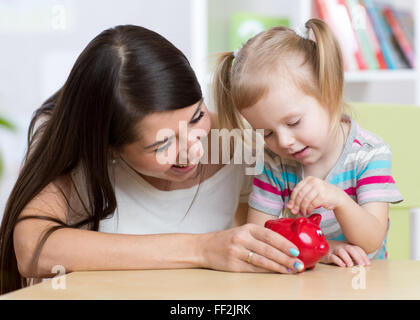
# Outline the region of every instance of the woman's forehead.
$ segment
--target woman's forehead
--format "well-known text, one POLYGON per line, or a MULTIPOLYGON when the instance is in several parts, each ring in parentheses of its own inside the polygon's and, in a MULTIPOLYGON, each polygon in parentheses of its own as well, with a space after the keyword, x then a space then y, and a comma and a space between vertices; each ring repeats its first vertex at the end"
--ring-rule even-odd
POLYGON ((146 146, 147 143, 153 143, 158 133, 163 130, 171 130, 177 135, 179 131, 180 124, 184 123, 187 124, 191 121, 199 109, 200 110, 204 105, 204 102, 200 101, 190 106, 174 110, 163 111, 153 112, 149 114, 139 121, 135 127, 138 136, 146 146))

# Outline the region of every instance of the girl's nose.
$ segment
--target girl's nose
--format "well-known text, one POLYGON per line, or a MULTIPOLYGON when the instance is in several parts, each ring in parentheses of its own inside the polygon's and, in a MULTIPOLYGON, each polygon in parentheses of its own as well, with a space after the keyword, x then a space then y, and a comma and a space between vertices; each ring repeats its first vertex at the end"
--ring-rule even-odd
POLYGON ((283 130, 284 131, 279 131, 277 134, 277 139, 278 143, 281 148, 287 148, 293 145, 295 141, 293 135, 288 132, 283 130))

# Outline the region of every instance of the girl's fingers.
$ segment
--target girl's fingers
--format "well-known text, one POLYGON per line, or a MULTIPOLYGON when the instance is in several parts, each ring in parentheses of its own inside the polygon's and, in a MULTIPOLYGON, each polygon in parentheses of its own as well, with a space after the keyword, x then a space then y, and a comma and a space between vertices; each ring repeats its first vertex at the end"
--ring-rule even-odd
POLYGON ((306 181, 304 179, 297 184, 293 190, 288 203, 288 208, 291 209, 292 209, 295 204, 296 197, 299 193, 302 188, 306 185, 306 181))
POLYGON ((332 263, 335 264, 341 267, 346 267, 346 263, 344 263, 342 259, 341 259, 337 256, 333 254, 330 254, 329 260, 331 264, 332 263))
POLYGON ((358 251, 356 246, 348 246, 346 249, 346 250, 350 255, 353 260, 356 264, 357 265, 364 265, 364 260, 362 256, 360 251, 359 250, 358 251))
POLYGON ((318 195, 318 193, 316 189, 311 189, 305 196, 300 206, 300 212, 304 215, 308 215, 313 211, 316 206, 314 204, 314 200, 315 202, 318 195))
POLYGON ((352 267, 354 265, 352 259, 348 253, 344 248, 339 248, 337 253, 336 254, 337 256, 343 260, 348 267, 352 267))
POLYGON ((362 265, 368 265, 370 264, 370 260, 368 256, 365 251, 361 248, 357 246, 354 246, 354 249, 358 252, 362 265))
POLYGON ((307 195, 312 189, 311 185, 305 184, 303 184, 297 191, 296 189, 292 192, 292 196, 295 195, 291 210, 293 214, 297 214, 302 208, 302 203, 306 198, 307 195))

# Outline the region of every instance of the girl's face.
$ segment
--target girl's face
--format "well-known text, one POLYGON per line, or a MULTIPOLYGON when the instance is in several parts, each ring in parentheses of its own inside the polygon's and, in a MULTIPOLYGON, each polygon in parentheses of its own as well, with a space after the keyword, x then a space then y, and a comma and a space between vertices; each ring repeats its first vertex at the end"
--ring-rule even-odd
POLYGON ((292 84, 287 83, 279 78, 279 82, 273 85, 265 96, 256 104, 240 112, 255 129, 264 129, 264 137, 266 145, 269 149, 281 157, 297 161, 304 165, 310 165, 322 160, 331 147, 330 134, 330 117, 326 109, 322 107, 316 99, 305 94, 292 84))
POLYGON ((210 117, 207 108, 202 99, 201 101, 188 107, 172 111, 166 111, 153 113, 147 116, 138 123, 137 129, 139 140, 123 147, 120 153, 120 158, 140 174, 146 176, 174 182, 182 182, 195 176, 197 169, 197 164, 202 154, 203 147, 200 140, 207 136, 211 128, 210 117))

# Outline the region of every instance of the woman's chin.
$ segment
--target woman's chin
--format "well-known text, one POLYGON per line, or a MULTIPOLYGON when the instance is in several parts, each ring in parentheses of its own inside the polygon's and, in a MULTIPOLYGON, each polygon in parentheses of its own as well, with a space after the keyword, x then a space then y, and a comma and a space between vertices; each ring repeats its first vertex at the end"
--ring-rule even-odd
POLYGON ((196 173, 198 168, 198 164, 194 164, 194 165, 182 167, 180 166, 171 166, 169 170, 167 172, 168 180, 177 181, 184 181, 192 177, 195 177, 195 173, 196 173))

